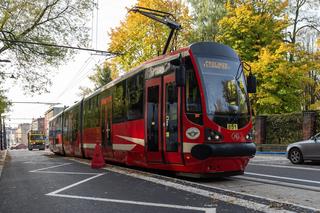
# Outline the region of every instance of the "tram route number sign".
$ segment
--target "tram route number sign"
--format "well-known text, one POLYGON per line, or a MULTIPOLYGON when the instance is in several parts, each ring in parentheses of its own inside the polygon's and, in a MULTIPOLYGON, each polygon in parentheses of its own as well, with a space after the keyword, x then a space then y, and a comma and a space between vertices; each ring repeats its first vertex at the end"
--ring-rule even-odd
POLYGON ((238 130, 238 124, 227 124, 227 129, 232 130, 238 130))

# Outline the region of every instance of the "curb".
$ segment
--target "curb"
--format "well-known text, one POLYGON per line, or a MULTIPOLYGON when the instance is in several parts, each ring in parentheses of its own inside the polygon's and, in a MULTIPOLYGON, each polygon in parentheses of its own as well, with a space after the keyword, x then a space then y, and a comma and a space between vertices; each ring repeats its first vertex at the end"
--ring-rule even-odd
POLYGON ((5 151, 1 151, 1 153, 0 158, 1 156, 0 161, 0 179, 1 177, 1 176, 4 165, 5 157, 6 159, 7 150, 3 150, 5 151))
POLYGON ((255 153, 259 155, 260 154, 276 155, 284 155, 287 153, 285 152, 268 152, 264 151, 266 152, 262 151, 258 151, 255 153))

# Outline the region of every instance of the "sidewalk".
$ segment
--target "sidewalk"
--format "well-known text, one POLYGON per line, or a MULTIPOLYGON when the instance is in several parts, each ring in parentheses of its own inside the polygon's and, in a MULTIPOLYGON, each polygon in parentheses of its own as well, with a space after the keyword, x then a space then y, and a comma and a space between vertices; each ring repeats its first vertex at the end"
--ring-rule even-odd
POLYGON ((0 150, 0 177, 1 179, 2 170, 4 165, 7 152, 7 150, 0 150))

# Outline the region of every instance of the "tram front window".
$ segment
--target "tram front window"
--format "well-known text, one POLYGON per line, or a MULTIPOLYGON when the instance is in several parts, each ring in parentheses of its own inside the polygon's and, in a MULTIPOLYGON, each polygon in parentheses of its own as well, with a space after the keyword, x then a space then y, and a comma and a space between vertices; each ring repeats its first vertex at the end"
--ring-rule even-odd
POLYGON ((207 111, 209 118, 219 125, 229 129, 236 129, 244 127, 249 122, 250 118, 247 95, 244 76, 240 62, 228 60, 212 58, 198 58, 198 63, 200 66, 201 74, 205 92, 207 111))

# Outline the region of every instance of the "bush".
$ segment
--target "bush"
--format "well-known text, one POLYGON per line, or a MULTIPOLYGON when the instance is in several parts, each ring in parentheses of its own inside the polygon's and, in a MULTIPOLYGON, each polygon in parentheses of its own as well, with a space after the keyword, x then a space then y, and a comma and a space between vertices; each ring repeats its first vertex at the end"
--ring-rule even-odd
POLYGON ((284 114, 268 115, 266 119, 266 143, 269 144, 290 144, 290 143, 302 140, 303 136, 303 133, 302 129, 303 125, 303 117, 302 113, 287 113, 289 114, 284 114))

